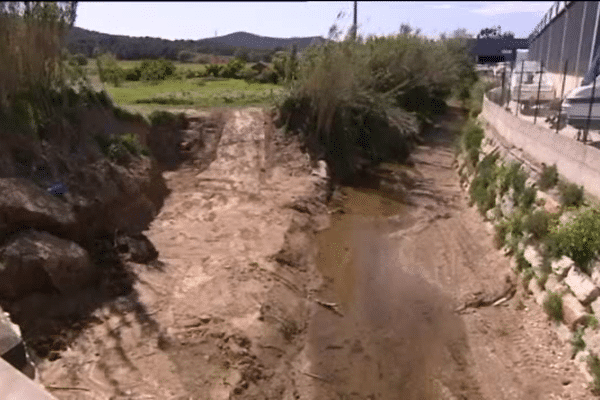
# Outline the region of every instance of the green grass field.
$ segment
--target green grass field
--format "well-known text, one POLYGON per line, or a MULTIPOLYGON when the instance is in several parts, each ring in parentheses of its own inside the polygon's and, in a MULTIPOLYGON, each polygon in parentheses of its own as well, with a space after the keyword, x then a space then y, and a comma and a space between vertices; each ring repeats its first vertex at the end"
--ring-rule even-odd
MULTIPOLYGON (((282 86, 269 83, 251 83, 238 79, 184 78, 178 79, 172 76, 163 81, 152 82, 136 81, 123 81, 118 88, 109 83, 101 83, 98 76, 96 61, 91 58, 85 68, 93 86, 97 90, 105 89, 111 96, 116 104, 122 107, 145 114, 157 110, 167 110, 187 108, 233 107, 248 106, 260 106, 272 104, 285 91, 282 86)), ((204 64, 175 62, 176 71, 201 71, 206 67, 204 64)), ((140 60, 131 61, 127 60, 122 60, 117 62, 121 68, 129 69, 141 64, 140 60)))
POLYGON ((178 107, 182 106, 195 108, 197 107, 242 106, 271 104, 284 88, 274 84, 248 83, 244 80, 230 79, 217 80, 213 81, 200 78, 178 80, 170 79, 153 84, 144 82, 123 82, 119 88, 108 84, 103 85, 116 103, 121 106, 141 105, 178 107))

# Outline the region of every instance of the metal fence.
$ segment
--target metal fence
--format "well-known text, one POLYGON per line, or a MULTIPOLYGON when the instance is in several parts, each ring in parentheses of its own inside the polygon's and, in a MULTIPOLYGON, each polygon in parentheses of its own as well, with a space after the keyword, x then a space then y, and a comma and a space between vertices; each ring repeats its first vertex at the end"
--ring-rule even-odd
POLYGON ((554 4, 531 34, 529 38, 530 42, 529 58, 536 61, 543 62, 548 72, 557 73, 563 73, 562 66, 568 60, 568 75, 582 77, 588 69, 600 43, 600 36, 598 26, 600 18, 600 9, 598 1, 562 1, 554 4))

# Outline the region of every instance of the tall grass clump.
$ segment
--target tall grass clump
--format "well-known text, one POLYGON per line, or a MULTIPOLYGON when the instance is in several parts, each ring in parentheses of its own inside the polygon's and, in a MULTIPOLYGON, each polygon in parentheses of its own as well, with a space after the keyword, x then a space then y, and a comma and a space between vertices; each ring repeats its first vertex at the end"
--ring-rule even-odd
POLYGON ((64 49, 65 38, 76 17, 77 2, 0 2, 0 120, 3 128, 9 131, 25 131, 34 133, 54 115, 57 105, 72 105, 70 90, 74 83, 84 84, 82 68, 68 56, 64 49))
POLYGON ((538 180, 538 185, 541 190, 547 190, 553 188, 558 182, 558 172, 555 164, 551 166, 544 165, 540 176, 538 180))
MULTIPOLYGON (((372 37, 365 40, 332 40, 321 46, 308 49, 298 62, 297 78, 288 80, 289 93, 279 106, 283 119, 292 131, 298 125, 305 125, 302 133, 310 151, 317 155, 326 157, 333 167, 334 177, 342 181, 352 177, 361 167, 387 160, 403 161, 408 156, 423 123, 429 123, 433 115, 445 112, 445 100, 450 95, 453 85, 469 76, 468 72, 473 69, 466 52, 449 45, 448 41, 433 42, 415 35, 401 34, 385 37, 372 37)), ((335 38, 340 33, 333 28, 330 37, 335 38)))

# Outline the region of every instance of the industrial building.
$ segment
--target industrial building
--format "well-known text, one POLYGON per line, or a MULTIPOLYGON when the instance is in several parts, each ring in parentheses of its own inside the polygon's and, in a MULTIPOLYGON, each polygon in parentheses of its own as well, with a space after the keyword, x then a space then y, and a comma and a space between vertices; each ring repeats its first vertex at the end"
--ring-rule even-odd
POLYGON ((563 74, 566 64, 565 94, 580 85, 586 73, 591 66, 600 44, 599 32, 600 10, 599 1, 561 1, 553 4, 533 31, 529 38, 529 59, 543 63, 545 69, 548 73, 558 96, 562 94, 563 74))

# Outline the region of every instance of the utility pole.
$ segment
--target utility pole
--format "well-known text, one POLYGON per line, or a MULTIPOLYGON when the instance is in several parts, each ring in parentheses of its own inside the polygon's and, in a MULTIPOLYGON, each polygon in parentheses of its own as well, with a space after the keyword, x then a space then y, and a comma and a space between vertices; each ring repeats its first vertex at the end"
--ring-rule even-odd
POLYGON ((357 32, 357 0, 355 0, 354 3, 354 9, 353 28, 352 35, 353 40, 356 40, 357 32))

